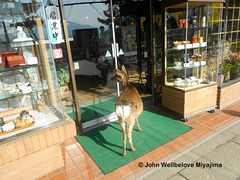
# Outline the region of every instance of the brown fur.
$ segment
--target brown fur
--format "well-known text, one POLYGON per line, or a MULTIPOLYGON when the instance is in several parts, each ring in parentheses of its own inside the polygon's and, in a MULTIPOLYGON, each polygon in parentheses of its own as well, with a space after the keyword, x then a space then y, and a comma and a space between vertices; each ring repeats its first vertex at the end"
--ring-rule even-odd
POLYGON ((113 81, 122 82, 123 88, 124 89, 122 93, 118 99, 115 105, 116 111, 117 113, 117 107, 120 106, 129 106, 130 108, 130 112, 127 117, 120 114, 118 114, 118 117, 119 123, 123 133, 123 156, 126 155, 126 132, 128 137, 132 152, 136 150, 133 145, 132 140, 132 130, 136 120, 138 127, 139 131, 142 131, 139 125, 137 117, 142 113, 143 109, 143 103, 141 98, 136 88, 130 85, 128 81, 127 74, 126 70, 124 66, 122 66, 122 71, 118 69, 116 69, 116 73, 112 78, 113 81), (127 132, 125 129, 125 121, 127 124, 127 132))

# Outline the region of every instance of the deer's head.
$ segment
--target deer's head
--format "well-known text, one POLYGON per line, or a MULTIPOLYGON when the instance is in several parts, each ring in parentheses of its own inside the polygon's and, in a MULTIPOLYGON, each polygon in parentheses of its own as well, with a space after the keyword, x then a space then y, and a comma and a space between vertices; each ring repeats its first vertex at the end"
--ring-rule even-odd
POLYGON ((121 82, 122 82, 122 83, 125 88, 128 84, 129 85, 128 79, 127 76, 127 72, 123 64, 122 66, 122 70, 116 69, 115 70, 116 74, 111 78, 112 81, 121 82))

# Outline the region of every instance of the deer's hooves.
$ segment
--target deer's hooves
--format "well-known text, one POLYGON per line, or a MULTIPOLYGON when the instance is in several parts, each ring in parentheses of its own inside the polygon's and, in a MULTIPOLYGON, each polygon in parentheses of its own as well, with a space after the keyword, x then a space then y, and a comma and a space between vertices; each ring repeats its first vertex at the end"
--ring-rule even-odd
POLYGON ((142 131, 141 127, 139 130, 138 128, 138 131, 142 131))
POLYGON ((136 151, 136 149, 134 148, 132 148, 131 151, 136 151))
POLYGON ((122 156, 125 156, 126 154, 126 152, 124 152, 123 151, 122 156))

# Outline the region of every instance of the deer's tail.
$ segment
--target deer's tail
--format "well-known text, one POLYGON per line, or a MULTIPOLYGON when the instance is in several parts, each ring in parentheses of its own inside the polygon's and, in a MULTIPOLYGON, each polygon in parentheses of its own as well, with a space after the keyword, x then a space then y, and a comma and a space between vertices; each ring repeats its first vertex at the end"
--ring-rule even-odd
POLYGON ((127 119, 131 112, 132 103, 131 105, 131 103, 124 105, 117 105, 116 108, 116 114, 123 119, 124 119, 124 121, 127 119))

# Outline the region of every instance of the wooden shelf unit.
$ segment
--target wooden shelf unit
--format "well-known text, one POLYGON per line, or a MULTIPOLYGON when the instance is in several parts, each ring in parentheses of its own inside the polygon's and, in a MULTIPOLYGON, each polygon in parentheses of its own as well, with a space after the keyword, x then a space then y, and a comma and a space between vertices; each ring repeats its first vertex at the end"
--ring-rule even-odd
POLYGON ((214 109, 216 105, 217 95, 217 89, 218 85, 216 83, 208 86, 202 86, 201 88, 197 88, 187 91, 182 90, 175 88, 167 86, 163 86, 162 91, 162 106, 171 110, 172 110, 180 115, 184 118, 186 118, 195 113, 197 113, 203 111, 210 110, 214 109))

